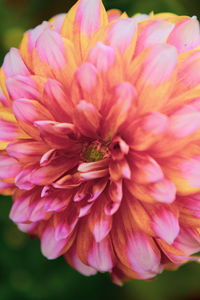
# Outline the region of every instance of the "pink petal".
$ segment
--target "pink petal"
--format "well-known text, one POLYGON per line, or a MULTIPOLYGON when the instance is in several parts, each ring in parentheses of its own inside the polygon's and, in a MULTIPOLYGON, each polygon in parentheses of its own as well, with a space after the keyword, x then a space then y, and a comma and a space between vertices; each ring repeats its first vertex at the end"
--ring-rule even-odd
POLYGON ((50 120, 53 118, 52 117, 48 110, 42 105, 37 101, 24 99, 18 99, 13 102, 13 110, 16 117, 16 118, 21 120, 27 123, 31 123, 31 125, 34 121, 41 120, 50 120))
POLYGON ((81 33, 87 35, 85 36, 89 36, 96 32, 100 27, 100 15, 102 7, 101 5, 101 1, 99 0, 80 0, 79 3, 76 15, 76 21, 78 24, 81 33))
POLYGON ((182 138, 187 136, 193 133, 200 128, 200 112, 196 110, 193 106, 189 105, 188 105, 183 108, 179 110, 172 115, 169 120, 169 129, 172 134, 176 137, 178 138, 182 138))
POLYGON ((115 87, 113 98, 115 101, 112 105, 108 114, 102 127, 102 136, 107 140, 111 139, 111 138, 117 130, 122 123, 124 122, 131 107, 136 94, 134 87, 128 82, 122 82, 115 87))
POLYGON ((145 85, 151 84, 155 87, 164 82, 169 78, 175 69, 177 62, 177 51, 175 47, 167 44, 155 44, 150 51, 148 56, 144 64, 143 71, 141 77, 142 83, 143 81, 145 85))
POLYGON ((97 82, 97 72, 95 66, 90 63, 86 62, 79 67, 76 73, 76 77, 79 84, 81 88, 82 89, 88 92, 92 92, 96 86, 97 82))
POLYGON ((44 103, 45 107, 47 107, 49 111, 51 111, 54 116, 56 121, 66 122, 70 120, 71 118, 72 111, 73 107, 71 102, 69 98, 67 96, 64 90, 64 87, 57 81, 52 79, 48 79, 44 87, 44 93, 43 98, 44 96, 44 103))
POLYGON ((153 112, 144 118, 144 122, 143 126, 146 131, 150 131, 153 135, 156 135, 165 132, 168 127, 168 117, 165 115, 158 112, 153 112))
POLYGON ((58 241, 55 238, 55 232, 53 227, 50 223, 43 232, 41 238, 41 250, 44 256, 45 256, 49 259, 54 259, 61 255, 62 252, 66 245, 68 241, 67 239, 62 239, 58 241))
POLYGON ((12 206, 9 217, 13 222, 20 223, 27 222, 29 218, 30 214, 30 210, 29 207, 32 196, 31 194, 25 193, 22 196, 15 200, 12 206))
POLYGON ((131 214, 127 206, 122 206, 118 214, 114 220, 113 227, 111 232, 112 236, 112 240, 115 251, 120 263, 127 267, 128 269, 132 270, 138 274, 139 278, 148 279, 153 278, 156 274, 161 273, 163 268, 160 261, 160 252, 157 247, 153 240, 150 236, 139 230, 135 223, 131 214))
POLYGON ((0 85, 0 102, 5 106, 10 106, 10 104, 8 100, 4 94, 0 85))
POLYGON ((30 75, 30 73, 28 69, 24 63, 20 54, 19 50, 15 48, 11 48, 11 49, 5 57, 3 65, 3 69, 7 77, 11 77, 17 75, 21 75, 26 76, 30 75))
POLYGON ((100 242, 107 236, 111 229, 112 225, 112 216, 109 216, 105 214, 104 210, 104 206, 107 200, 107 198, 102 194, 96 201, 91 213, 90 214, 88 218, 88 224, 91 231, 94 236, 95 240, 97 243, 100 242))
POLYGON ((34 81, 31 77, 30 77, 18 75, 11 77, 6 80, 6 85, 8 92, 10 96, 13 100, 21 98, 36 99, 36 100, 40 98, 40 94, 34 81))
POLYGON ((32 222, 36 222, 41 221, 45 219, 47 219, 48 213, 48 207, 50 204, 46 199, 38 197, 34 202, 30 203, 30 213, 29 220, 32 222))
POLYGON ((46 29, 46 30, 42 32, 37 40, 36 45, 37 52, 41 60, 52 67, 54 70, 58 69, 62 69, 65 65, 66 64, 65 53, 65 48, 64 43, 60 35, 54 31, 49 29, 46 29))
POLYGON ((108 21, 111 22, 114 20, 118 19, 121 15, 121 11, 117 9, 112 9, 107 11, 108 17, 108 21))
MULTIPOLYGON (((200 51, 196 51, 188 57, 180 66, 179 70, 178 71, 178 78, 180 83, 181 83, 180 87, 181 91, 181 93, 184 86, 185 90, 192 88, 196 86, 200 83, 200 76, 199 72, 200 64, 200 51)), ((179 91, 180 90, 176 91, 179 92, 179 91)))
POLYGON ((98 243, 97 243, 94 241, 90 250, 89 249, 88 258, 88 264, 92 267, 96 269, 101 272, 106 272, 110 271, 113 267, 114 264, 111 252, 111 243, 109 238, 107 238, 98 243))
POLYGON ((159 257, 152 247, 152 244, 150 244, 149 239, 144 233, 140 232, 135 232, 128 237, 127 252, 127 254, 130 264, 133 269, 140 277, 144 279, 148 279, 153 277, 157 274, 162 272, 163 268, 160 264, 160 259, 159 257))
POLYGON ((91 196, 88 200, 88 202, 92 202, 96 200, 101 194, 104 190, 107 184, 107 180, 103 180, 105 179, 101 180, 98 180, 97 183, 93 184, 92 187, 92 192, 90 192, 91 196))
POLYGON ((33 184, 40 185, 45 185, 53 183, 54 181, 66 172, 73 168, 76 164, 76 161, 72 160, 66 160, 65 158, 61 157, 51 162, 49 165, 34 169, 31 174, 31 181, 33 184))
POLYGON ((192 254, 200 251, 200 242, 199 238, 195 232, 190 228, 184 228, 184 227, 180 229, 180 233, 175 241, 173 245, 183 252, 187 255, 191 255, 192 254))
POLYGON ((28 166, 26 167, 20 172, 18 174, 15 178, 15 183, 17 187, 24 190, 28 190, 32 189, 34 185, 31 181, 31 173, 33 169, 32 166, 28 166))
POLYGON ((185 20, 176 26, 172 32, 167 40, 167 43, 174 45, 177 49, 179 53, 194 49, 196 47, 200 44, 200 34, 199 23, 196 17, 195 16, 191 18, 186 20, 185 20))
POLYGON ((21 168, 20 163, 19 165, 18 161, 11 157, 4 155, 0 155, 0 178, 5 179, 3 178, 15 177, 19 172, 21 168))
POLYGON ((29 233, 29 234, 34 233, 34 231, 37 227, 37 223, 23 224, 24 223, 20 223, 22 224, 18 223, 17 226, 22 232, 29 233))
POLYGON ((174 184, 170 180, 164 179, 160 181, 159 181, 151 186, 151 192, 150 192, 154 199, 160 202, 168 203, 172 203, 175 199, 176 195, 176 188, 174 184))
POLYGON ((46 29, 50 29, 50 25, 49 22, 45 22, 45 20, 43 23, 37 26, 33 29, 28 31, 29 43, 29 48, 31 52, 31 54, 35 46, 37 41, 40 36, 46 29))
POLYGON ((114 48, 105 45, 101 42, 97 42, 97 44, 90 50, 89 57, 90 61, 96 68, 98 72, 105 72, 114 64, 116 52, 114 48))
POLYGON ((96 274, 97 272, 94 268, 90 267, 82 262, 78 256, 75 247, 74 247, 70 249, 65 256, 66 259, 69 264, 73 266, 72 267, 79 271, 80 273, 86 276, 88 276, 96 274))
POLYGON ((174 24, 164 20, 155 20, 145 27, 144 29, 139 35, 137 42, 136 49, 136 53, 139 53, 146 48, 151 46, 157 43, 164 43, 166 39, 170 33, 173 29, 174 28, 174 24))
POLYGON ((77 106, 75 111, 74 114, 74 123, 77 128, 78 126, 79 131, 84 135, 88 137, 93 137, 93 138, 98 136, 98 132, 100 123, 101 116, 97 110, 93 105, 82 100, 77 106))
POLYGON ((118 181, 111 181, 109 187, 109 191, 108 189, 110 198, 113 202, 121 202, 123 196, 122 181, 120 180, 118 181))
MULTIPOLYGON (((137 27, 137 23, 134 19, 130 18, 125 18, 127 19, 122 19, 118 20, 111 25, 108 35, 107 40, 110 46, 119 50, 122 55, 126 50, 133 42, 134 37, 136 33, 137 27)), ((133 45, 132 53, 133 55, 134 47, 134 43, 133 45)))
POLYGON ((159 237, 164 240, 169 244, 172 244, 176 238, 179 233, 180 228, 179 225, 178 218, 168 209, 163 206, 161 207, 160 207, 152 217, 153 221, 153 228, 155 232, 158 236, 159 237))
POLYGON ((69 235, 74 229, 78 221, 78 210, 76 206, 72 204, 73 205, 69 205, 65 211, 61 212, 54 215, 55 236, 56 241, 63 240, 61 239, 66 239, 69 235))
POLYGON ((4 121, 5 120, 0 120, 0 140, 3 141, 12 141, 17 137, 19 133, 18 128, 16 123, 4 121))
POLYGON ((56 153, 57 154, 55 149, 50 149, 49 151, 45 152, 42 156, 40 160, 40 166, 45 166, 52 162, 56 157, 56 153))
POLYGON ((141 183, 154 182, 161 181, 159 180, 163 179, 164 175, 160 166, 159 165, 152 157, 148 156, 143 160, 141 158, 141 162, 140 160, 136 161, 136 166, 137 168, 134 173, 135 179, 137 181, 141 183))
POLYGON ((183 178, 188 181, 190 185, 197 187, 200 187, 200 156, 197 156, 187 160, 183 160, 179 165, 179 168, 181 172, 183 178))
POLYGON ((107 166, 109 160, 108 159, 104 159, 99 161, 93 162, 83 163, 79 164, 78 168, 77 170, 82 173, 85 173, 101 169, 105 169, 107 166))
POLYGON ((29 139, 27 140, 18 140, 18 141, 14 143, 10 143, 7 147, 6 150, 10 156, 20 159, 24 159, 28 158, 32 160, 35 157, 41 156, 44 152, 48 150, 48 146, 47 146, 42 142, 36 141, 29 139))
POLYGON ((59 14, 54 17, 53 22, 53 26, 55 31, 59 33, 61 33, 61 31, 65 17, 66 17, 66 14, 62 13, 64 14, 59 14))

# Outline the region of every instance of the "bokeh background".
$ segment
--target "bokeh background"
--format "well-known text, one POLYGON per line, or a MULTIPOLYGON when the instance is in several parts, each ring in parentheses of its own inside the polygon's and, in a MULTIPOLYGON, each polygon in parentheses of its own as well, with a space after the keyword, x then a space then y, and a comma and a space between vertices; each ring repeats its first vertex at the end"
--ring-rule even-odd
MULTIPOLYGON (((100 274, 90 277, 84 277, 66 264, 62 257, 54 261, 49 261, 43 257, 40 251, 40 242, 36 239, 31 239, 26 235, 18 231, 16 227, 8 218, 12 200, 8 197, 1 196, 0 201, 0 300, 14 300, 18 299, 23 300, 55 300, 69 300, 84 299, 103 300, 117 299, 130 300, 200 300, 200 264, 190 263, 181 267, 178 271, 166 271, 156 279, 152 281, 141 281, 137 280, 127 283, 122 287, 114 286, 107 274, 100 274)), ((37 25, 43 21, 58 13, 65 12, 77 1, 73 0, 0 0, 0 65, 2 64, 4 56, 10 47, 17 47, 22 37, 24 31, 37 25)), ((192 16, 199 15, 200 9, 200 0, 103 0, 107 9, 113 8, 117 8, 127 12, 130 16, 137 12, 144 13, 165 11, 192 16)))

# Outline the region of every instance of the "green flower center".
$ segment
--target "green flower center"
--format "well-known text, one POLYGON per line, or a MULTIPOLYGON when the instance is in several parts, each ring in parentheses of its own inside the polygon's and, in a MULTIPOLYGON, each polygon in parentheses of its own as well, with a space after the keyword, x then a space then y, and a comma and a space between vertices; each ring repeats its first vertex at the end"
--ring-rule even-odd
POLYGON ((87 143, 85 146, 84 144, 82 154, 83 152, 83 157, 84 161, 88 162, 92 162, 99 161, 109 156, 109 152, 107 147, 103 145, 98 141, 95 141, 88 145, 87 143))

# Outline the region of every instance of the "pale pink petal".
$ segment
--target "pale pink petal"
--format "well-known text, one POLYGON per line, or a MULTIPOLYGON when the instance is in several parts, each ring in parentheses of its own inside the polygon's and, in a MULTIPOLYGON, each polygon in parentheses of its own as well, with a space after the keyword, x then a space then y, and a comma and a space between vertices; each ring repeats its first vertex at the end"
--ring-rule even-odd
POLYGON ((69 235, 74 229, 78 221, 79 212, 76 206, 72 204, 67 207, 67 211, 64 211, 58 214, 55 214, 54 217, 55 235, 56 242, 63 239, 66 239, 69 235))
POLYGON ((115 87, 113 96, 115 100, 115 101, 112 105, 108 114, 103 124, 102 132, 102 136, 107 140, 111 139, 114 134, 122 123, 124 122, 131 107, 133 103, 136 93, 135 88, 128 82, 122 82, 115 87))
POLYGON ((174 24, 163 20, 155 20, 144 28, 144 29, 140 34, 138 38, 136 48, 136 52, 137 54, 146 48, 151 46, 157 43, 164 43, 170 33, 173 29, 174 28, 174 24))
POLYGON ((94 89, 97 83, 97 73, 96 69, 94 65, 88 62, 86 62, 79 67, 76 73, 76 77, 79 84, 82 89, 88 92, 92 92, 94 89))
POLYGON ((163 268, 163 267, 160 263, 160 259, 159 257, 152 247, 152 246, 149 241, 149 239, 144 233, 140 232, 135 232, 135 233, 131 235, 128 237, 127 246, 127 256, 129 260, 130 264, 133 269, 141 278, 145 279, 149 279, 153 277, 157 274, 162 272, 163 268))
POLYGON ((97 42, 97 44, 90 50, 89 57, 91 63, 95 66, 99 73, 100 72, 105 72, 114 64, 115 60, 116 53, 115 49, 102 43, 103 42, 97 42))
POLYGON ((76 15, 76 22, 78 23, 80 30, 81 33, 89 36, 90 35, 94 33, 99 29, 100 25, 100 17, 101 7, 101 1, 99 0, 81 0, 79 3, 76 15))
POLYGON ((198 237, 192 228, 186 228, 182 227, 180 230, 180 233, 175 241, 173 245, 182 251, 187 255, 191 255, 192 254, 200 251, 200 241, 198 237))
POLYGON ((44 87, 44 96, 43 94, 44 99, 43 101, 45 106, 51 111, 54 116, 56 121, 66 122, 70 120, 70 116, 72 113, 72 104, 70 100, 67 96, 64 90, 64 87, 57 81, 52 79, 48 79, 44 87))
POLYGON ((16 118, 28 123, 32 124, 34 121, 41 120, 52 120, 53 117, 52 116, 46 108, 37 101, 33 100, 22 99, 18 99, 13 102, 13 110, 16 117, 16 118))
POLYGON ((13 100, 21 98, 36 99, 36 100, 40 98, 40 94, 34 81, 31 77, 18 75, 8 78, 6 81, 6 85, 8 92, 10 96, 13 100))
POLYGON ((50 223, 43 232, 41 238, 41 250, 44 256, 45 256, 49 259, 54 259, 58 257, 59 256, 66 245, 67 244, 67 240, 66 239, 62 239, 58 241, 55 238, 55 231, 52 225, 50 223))
POLYGON ((192 17, 192 18, 185 20, 176 26, 172 32, 167 40, 167 43, 174 45, 177 49, 179 53, 187 51, 193 49, 199 45, 200 45, 200 32, 199 23, 196 17, 197 16, 192 17))
POLYGON ((63 41, 60 35, 54 31, 49 29, 46 29, 46 30, 42 32, 37 40, 36 45, 37 52, 41 60, 52 67, 54 70, 61 69, 66 65, 65 50, 64 42, 63 41))
MULTIPOLYGON (((196 51, 188 57, 180 66, 179 70, 178 71, 178 76, 180 83, 183 83, 185 88, 188 89, 189 89, 196 86, 200 83, 200 76, 199 72, 200 64, 200 51, 196 51)), ((182 86, 179 88, 183 88, 182 86)))
POLYGON ((118 19, 121 15, 121 11, 117 9, 112 9, 107 11, 108 17, 108 21, 111 22, 114 20, 118 19))
POLYGON ((153 223, 153 228, 158 237, 159 237, 164 240, 169 244, 172 244, 176 238, 179 233, 180 228, 179 225, 178 218, 168 209, 163 206, 158 208, 156 212, 152 217, 153 223))
POLYGON ((200 156, 197 156, 190 159, 182 161, 179 165, 179 169, 181 172, 183 178, 189 182, 189 184, 196 187, 200 187, 200 156))
POLYGON ((77 270, 82 274, 86 276, 90 276, 95 274, 98 272, 93 268, 88 266, 81 261, 77 254, 76 248, 74 246, 73 248, 69 250, 65 256, 65 257, 69 264, 70 264, 77 270))
POLYGON ((8 100, 4 94, 0 85, 0 102, 5 106, 10 106, 10 104, 8 100))
POLYGON ((30 181, 34 184, 45 185, 53 183, 54 181, 66 172, 71 169, 76 165, 76 161, 72 160, 67 160, 63 157, 61 157, 59 158, 54 160, 48 165, 34 169, 31 173, 31 177, 30 181))
POLYGON ((29 234, 34 233, 34 231, 37 227, 38 224, 36 223, 32 223, 28 224, 18 223, 17 226, 22 232, 29 233, 29 234))
POLYGON ((163 179, 164 175, 160 166, 152 157, 148 156, 145 158, 144 156, 144 160, 142 159, 135 162, 137 168, 134 173, 135 179, 136 181, 141 183, 154 182, 161 181, 159 180, 163 179))
POLYGON ((98 136, 98 132, 101 118, 101 116, 96 108, 91 104, 86 102, 87 101, 82 100, 77 106, 75 111, 74 114, 74 124, 84 136, 90 137, 94 137, 93 138, 98 136))
POLYGON ((111 229, 112 225, 112 216, 109 216, 105 214, 104 210, 104 206, 107 200, 106 196, 105 196, 102 194, 96 201, 90 214, 88 218, 88 224, 91 231, 94 237, 96 242, 100 242, 107 236, 111 229))
POLYGON ((191 105, 187 105, 182 108, 173 114, 169 119, 169 130, 174 136, 178 138, 182 138, 187 136, 193 133, 200 128, 200 112, 197 110, 191 105))
POLYGON ((33 50, 39 37, 46 29, 50 29, 50 26, 49 22, 45 22, 45 20, 43 23, 37 26, 33 29, 28 31, 29 43, 29 48, 31 52, 31 54, 33 50))
POLYGON ((30 210, 29 208, 30 202, 32 197, 31 194, 24 194, 16 200, 15 200, 10 212, 10 216, 9 214, 10 219, 14 222, 19 223, 27 222, 29 218, 30 214, 30 210))
POLYGON ((60 33, 63 25, 64 20, 66 16, 66 14, 62 13, 64 14, 59 14, 54 17, 53 22, 53 27, 56 32, 60 33))
POLYGON ((150 193, 153 197, 153 198, 159 202, 170 203, 171 203, 175 200, 176 194, 176 188, 173 182, 169 180, 165 179, 161 180, 156 183, 152 184, 151 188, 149 189, 151 190, 150 193))
POLYGON ((125 18, 127 19, 122 19, 118 20, 111 25, 110 29, 108 34, 107 41, 110 46, 119 50, 122 55, 131 44, 136 33, 137 27, 137 23, 134 19, 130 18, 125 18))
POLYGON ((113 267, 114 263, 112 258, 111 249, 110 239, 106 238, 105 239, 98 243, 94 241, 91 248, 88 253, 88 264, 92 267, 101 272, 105 272, 110 271, 113 267))
POLYGON ((32 166, 24 168, 21 172, 17 173, 19 174, 15 177, 15 183, 18 188, 25 190, 30 190, 32 189, 34 185, 31 181, 31 173, 33 169, 32 166))
POLYGON ((23 61, 23 60, 18 49, 14 48, 11 48, 11 49, 5 57, 3 65, 3 69, 7 77, 11 77, 16 75, 20 75, 27 76, 31 74, 23 61))
POLYGON ((8 122, 3 120, 0 120, 0 137, 1 141, 12 141, 17 137, 19 132, 18 129, 17 124, 12 122, 8 122))
POLYGON ((6 150, 10 156, 14 157, 19 159, 22 158, 24 159, 28 157, 34 159, 32 158, 40 156, 44 153, 43 152, 48 150, 48 146, 46 146, 43 142, 35 141, 30 139, 26 140, 25 139, 23 140, 18 140, 17 142, 11 143, 6 147, 6 150))
POLYGON ((21 167, 17 160, 11 157, 4 155, 0 155, 0 178, 2 178, 15 177, 20 171, 21 167))
POLYGON ((158 112, 153 112, 144 118, 144 122, 143 126, 146 131, 150 131, 150 132, 155 135, 165 132, 168 127, 168 117, 165 115, 158 112))
POLYGON ((154 46, 153 46, 149 53, 149 54, 144 64, 143 71, 141 75, 141 79, 144 83, 146 85, 151 84, 155 87, 164 82, 169 78, 174 71, 177 63, 177 51, 175 47, 167 44, 158 44, 154 46))

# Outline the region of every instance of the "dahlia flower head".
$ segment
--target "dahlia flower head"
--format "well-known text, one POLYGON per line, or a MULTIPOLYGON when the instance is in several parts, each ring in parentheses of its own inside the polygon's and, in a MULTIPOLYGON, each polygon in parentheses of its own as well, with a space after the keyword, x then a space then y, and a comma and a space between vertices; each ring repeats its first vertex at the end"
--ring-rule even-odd
POLYGON ((117 10, 105 11, 101 0, 79 0, 67 14, 61 14, 25 33, 19 49, 12 48, 5 57, 0 73, 0 138, 1 142, 0 165, 0 193, 14 196, 10 217, 22 231, 41 238, 41 252, 50 260, 62 255, 70 265, 85 275, 91 275, 97 272, 110 272, 113 282, 119 284, 133 278, 150 280, 166 268, 173 269, 188 261, 199 260, 198 256, 190 256, 200 250, 200 35, 199 24, 196 17, 179 16, 168 13, 129 16, 117 10))

